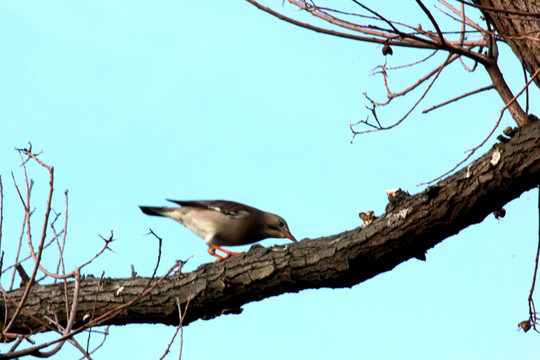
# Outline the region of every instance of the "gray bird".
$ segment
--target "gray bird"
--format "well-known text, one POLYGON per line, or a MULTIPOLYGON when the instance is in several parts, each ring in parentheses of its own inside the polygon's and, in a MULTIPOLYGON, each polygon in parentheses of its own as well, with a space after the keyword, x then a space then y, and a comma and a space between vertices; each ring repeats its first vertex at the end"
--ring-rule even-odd
POLYGON ((270 213, 236 202, 222 200, 202 201, 190 201, 168 200, 177 204, 182 207, 160 207, 140 206, 141 211, 148 215, 168 217, 182 224, 205 241, 208 246, 208 252, 219 261, 225 260, 233 255, 243 254, 229 251, 220 246, 234 246, 250 244, 268 238, 287 238, 296 242, 296 240, 290 232, 287 224, 284 219, 277 215, 270 213), (216 255, 216 249, 224 252, 227 256, 216 255))

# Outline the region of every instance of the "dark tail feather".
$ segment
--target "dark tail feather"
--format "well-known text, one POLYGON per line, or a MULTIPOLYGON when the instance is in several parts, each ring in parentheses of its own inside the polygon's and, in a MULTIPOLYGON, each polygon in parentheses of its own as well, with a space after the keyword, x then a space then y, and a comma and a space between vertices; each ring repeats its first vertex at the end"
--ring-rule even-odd
POLYGON ((164 213, 165 212, 163 208, 161 207, 140 206, 139 206, 142 212, 145 214, 153 216, 165 216, 164 213))

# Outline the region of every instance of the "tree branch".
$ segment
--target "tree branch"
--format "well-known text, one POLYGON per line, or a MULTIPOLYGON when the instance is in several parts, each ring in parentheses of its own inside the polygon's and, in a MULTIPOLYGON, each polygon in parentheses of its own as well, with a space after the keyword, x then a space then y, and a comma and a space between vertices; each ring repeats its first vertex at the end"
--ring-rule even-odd
MULTIPOLYGON (((246 254, 218 263, 205 264, 190 273, 167 277, 150 289, 148 296, 139 296, 149 283, 149 278, 105 279, 88 278, 80 283, 78 311, 73 328, 75 333, 84 323, 83 316, 94 313, 97 318, 123 304, 131 303, 129 309, 117 313, 115 317, 104 318, 95 325, 139 323, 160 323, 178 326, 179 315, 176 297, 184 310, 189 300, 189 311, 184 313, 183 326, 199 319, 208 319, 224 314, 241 312, 241 305, 288 292, 298 292, 305 289, 326 287, 335 288, 352 286, 393 268, 397 265, 414 257, 421 258, 428 249, 472 224, 478 223, 491 213, 540 183, 540 145, 537 135, 540 131, 540 121, 527 128, 522 128, 508 142, 495 145, 489 152, 464 169, 420 193, 406 198, 390 211, 377 218, 369 225, 331 236, 314 239, 305 239, 298 243, 267 248, 255 244, 246 254)), ((48 331, 37 319, 47 314, 47 308, 39 304, 47 303, 57 310, 58 322, 67 322, 69 315, 65 313, 62 284, 35 285, 31 289, 25 307, 12 325, 12 331, 22 333, 48 331)), ((7 307, 8 314, 12 315, 24 294, 25 288, 7 292, 8 300, 0 299, 0 313, 7 307)), ((68 282, 68 293, 73 296, 75 282, 68 282)))

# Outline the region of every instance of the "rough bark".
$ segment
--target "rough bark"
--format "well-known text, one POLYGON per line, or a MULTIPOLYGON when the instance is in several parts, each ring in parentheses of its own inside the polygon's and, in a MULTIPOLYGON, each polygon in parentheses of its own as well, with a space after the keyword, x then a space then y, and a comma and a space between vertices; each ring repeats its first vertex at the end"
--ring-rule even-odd
MULTIPOLYGON (((233 257, 223 262, 206 264, 191 273, 166 278, 151 293, 116 316, 107 324, 156 323, 177 325, 179 321, 176 298, 184 305, 191 298, 184 325, 199 319, 206 319, 227 313, 238 313, 242 304, 289 292, 298 292, 304 289, 326 287, 335 288, 352 286, 393 268, 400 263, 415 257, 422 258, 427 250, 448 237, 473 224, 480 222, 491 213, 540 183, 540 121, 529 127, 521 129, 510 141, 496 145, 487 153, 466 168, 418 194, 404 198, 385 214, 375 219, 372 224, 329 237, 306 239, 294 244, 264 248, 256 244, 246 254, 233 257)), ((103 279, 86 278, 81 285, 76 327, 82 325, 85 315, 94 318, 134 298, 148 284, 149 278, 103 279)), ((66 322, 65 296, 63 284, 34 286, 23 312, 11 332, 22 333, 48 331, 42 322, 45 315, 66 322)), ((8 310, 4 299, 0 298, 0 314, 6 311, 8 320, 24 291, 16 290, 8 294, 8 310)), ((73 283, 68 283, 69 300, 73 294, 73 283)))
MULTIPOLYGON (((520 0, 522 1, 508 0, 474 0, 473 2, 481 7, 481 11, 512 49, 527 71, 531 76, 540 66, 540 3, 536 1, 520 0)), ((534 81, 540 88, 540 78, 538 77, 534 81)))

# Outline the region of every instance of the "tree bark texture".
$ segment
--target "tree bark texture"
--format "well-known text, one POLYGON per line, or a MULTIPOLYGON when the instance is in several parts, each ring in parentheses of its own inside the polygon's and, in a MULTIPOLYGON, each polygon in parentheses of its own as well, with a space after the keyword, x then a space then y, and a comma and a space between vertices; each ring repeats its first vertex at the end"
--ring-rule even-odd
MULTIPOLYGON (((531 76, 540 66, 540 2, 536 1, 522 0, 518 1, 514 0, 473 0, 474 3, 482 7, 481 11, 512 49, 527 71, 531 76)), ((536 77, 534 81, 540 88, 540 78, 536 77)))
MULTIPOLYGON (((157 323, 178 325, 179 317, 176 299, 184 306, 191 298, 183 325, 199 319, 207 319, 223 314, 240 312, 242 304, 289 292, 298 292, 305 289, 350 287, 382 273, 411 258, 422 258, 427 250, 448 237, 473 224, 481 222, 486 216, 540 183, 540 122, 536 121, 532 126, 519 130, 515 136, 507 142, 497 144, 487 153, 466 168, 413 196, 406 196, 366 227, 361 227, 332 236, 313 239, 305 239, 297 243, 267 248, 255 244, 245 255, 234 256, 224 262, 204 264, 193 272, 167 277, 149 294, 104 324, 157 323)), ((103 279, 87 278, 82 281, 75 327, 133 299, 149 282, 148 278, 137 277, 124 279, 103 279)), ((22 313, 11 332, 20 333, 47 331, 43 323, 46 316, 62 323, 66 321, 64 284, 34 285, 22 313)), ((0 296, 0 314, 6 313, 8 322, 24 290, 20 289, 7 293, 8 300, 0 296)), ((74 283, 68 283, 68 300, 72 301, 74 283)))

